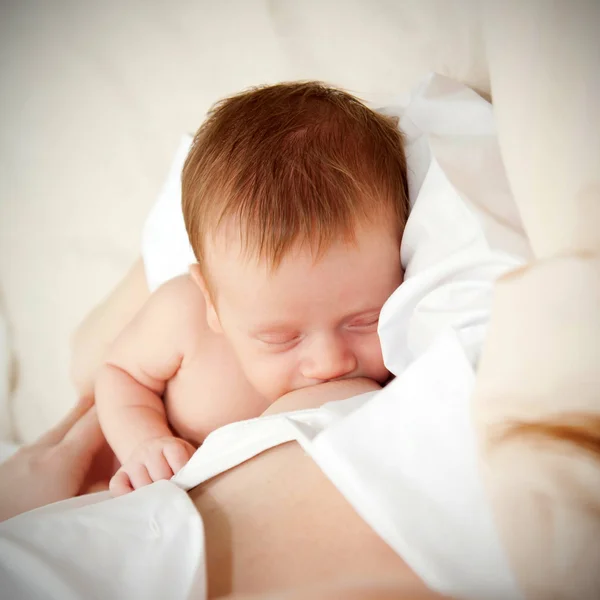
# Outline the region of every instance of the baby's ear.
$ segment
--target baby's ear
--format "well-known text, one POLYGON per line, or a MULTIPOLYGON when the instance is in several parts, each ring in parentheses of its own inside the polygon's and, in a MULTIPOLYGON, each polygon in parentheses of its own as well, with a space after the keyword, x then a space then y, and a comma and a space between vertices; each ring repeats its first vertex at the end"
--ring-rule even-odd
POLYGON ((198 264, 197 263, 190 265, 189 270, 190 277, 200 289, 204 297, 206 309, 206 315, 207 323, 212 330, 216 333, 222 333, 222 329, 218 315, 210 292, 205 279, 198 264))

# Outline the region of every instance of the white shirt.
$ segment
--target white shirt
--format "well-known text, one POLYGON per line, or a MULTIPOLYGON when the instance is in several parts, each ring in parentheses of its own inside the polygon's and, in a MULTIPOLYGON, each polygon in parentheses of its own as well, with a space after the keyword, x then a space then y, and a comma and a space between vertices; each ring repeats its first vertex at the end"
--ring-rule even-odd
POLYGON ((263 417, 228 425, 212 433, 186 466, 170 482, 161 481, 114 500, 104 493, 69 500, 20 515, 0 525, 0 579, 4 596, 16 600, 41 597, 65 600, 87 598, 131 599, 202 598, 206 596, 205 557, 202 520, 185 491, 272 447, 296 439, 368 524, 405 560, 432 589, 461 598, 520 598, 495 534, 480 482, 468 401, 475 377, 455 335, 448 331, 415 363, 381 392, 374 392, 311 409, 263 417))

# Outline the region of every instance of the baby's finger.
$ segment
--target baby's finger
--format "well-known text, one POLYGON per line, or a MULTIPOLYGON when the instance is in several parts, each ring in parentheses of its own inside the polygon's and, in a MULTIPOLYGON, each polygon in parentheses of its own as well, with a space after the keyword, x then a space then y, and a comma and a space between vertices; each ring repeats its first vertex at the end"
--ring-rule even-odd
POLYGON ((169 444, 163 448, 163 454, 174 474, 176 474, 189 460, 192 454, 191 449, 187 449, 187 447, 181 444, 169 444))
POLYGON ((130 481, 134 489, 137 489, 152 483, 152 480, 145 465, 140 463, 127 467, 127 472, 129 476, 130 481))
POLYGON ((54 445, 60 442, 63 438, 72 428, 88 411, 92 407, 94 402, 92 397, 85 397, 80 399, 74 407, 69 412, 57 425, 47 432, 37 440, 36 444, 41 445, 54 445))
POLYGON ((134 489, 131 483, 127 472, 123 470, 119 470, 111 479, 109 483, 109 489, 110 493, 114 496, 120 496, 128 493, 133 491, 134 489))
POLYGON ((145 463, 151 479, 154 481, 169 479, 173 476, 173 472, 166 459, 162 453, 158 453, 145 463))

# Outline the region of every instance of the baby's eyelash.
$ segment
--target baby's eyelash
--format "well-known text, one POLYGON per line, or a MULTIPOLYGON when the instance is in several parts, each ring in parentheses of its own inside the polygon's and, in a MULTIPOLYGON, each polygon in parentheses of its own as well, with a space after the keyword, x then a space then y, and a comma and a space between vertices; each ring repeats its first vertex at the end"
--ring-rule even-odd
POLYGON ((367 320, 351 323, 348 325, 352 328, 364 328, 373 326, 377 324, 378 324, 379 318, 379 314, 378 316, 371 318, 367 320))
POLYGON ((263 343, 264 343, 271 346, 284 346, 289 344, 293 342, 295 340, 293 339, 289 340, 281 341, 264 341, 263 339, 263 343))
POLYGON ((269 346, 284 346, 292 343, 298 340, 300 336, 297 335, 295 336, 284 339, 271 339, 259 338, 259 341, 269 346))

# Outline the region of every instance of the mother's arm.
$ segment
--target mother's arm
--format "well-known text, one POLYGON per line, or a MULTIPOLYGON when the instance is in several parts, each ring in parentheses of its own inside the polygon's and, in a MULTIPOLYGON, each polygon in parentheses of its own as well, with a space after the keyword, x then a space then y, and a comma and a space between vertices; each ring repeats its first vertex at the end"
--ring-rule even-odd
POLYGON ((70 367, 71 377, 80 397, 93 396, 95 377, 98 370, 103 363, 109 348, 118 335, 141 308, 150 295, 147 284, 143 261, 139 257, 130 270, 105 300, 95 307, 74 332, 71 343, 71 363, 70 367))
POLYGON ((475 404, 484 458, 487 487, 506 551, 527 598, 600 598, 600 361, 600 44, 600 4, 594 1, 558 2, 531 0, 527 2, 488 2, 487 42, 491 82, 501 148, 509 181, 538 261, 497 283, 490 327, 479 367, 475 404))

